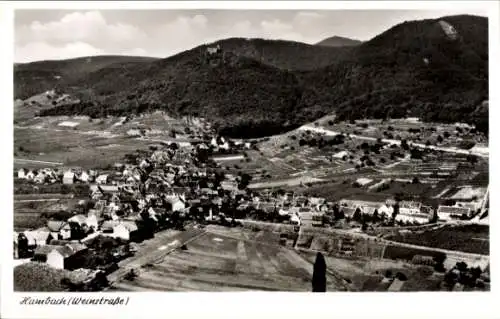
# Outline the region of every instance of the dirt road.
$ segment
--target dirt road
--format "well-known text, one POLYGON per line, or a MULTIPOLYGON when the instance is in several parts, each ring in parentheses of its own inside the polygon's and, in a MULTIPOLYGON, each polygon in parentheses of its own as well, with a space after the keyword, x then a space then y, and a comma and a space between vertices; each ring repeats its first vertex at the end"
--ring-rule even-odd
POLYGON ((14 162, 23 163, 37 163, 41 164, 56 165, 62 165, 65 163, 58 162, 42 161, 36 160, 24 159, 20 159, 16 158, 15 157, 14 162))

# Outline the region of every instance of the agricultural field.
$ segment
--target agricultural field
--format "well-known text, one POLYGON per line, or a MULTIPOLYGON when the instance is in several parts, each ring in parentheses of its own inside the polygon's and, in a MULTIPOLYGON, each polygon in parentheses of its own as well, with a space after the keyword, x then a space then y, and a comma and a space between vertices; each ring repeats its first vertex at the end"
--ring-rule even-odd
MULTIPOLYGON (((93 169, 106 167, 122 160, 126 154, 133 153, 137 150, 145 150, 150 146, 166 140, 174 141, 189 140, 184 129, 188 126, 181 120, 173 120, 164 115, 158 113, 154 113, 125 122, 125 118, 110 117, 103 119, 91 119, 87 117, 69 117, 65 116, 53 117, 37 117, 17 122, 14 128, 14 168, 38 168, 63 166, 93 169), (172 138, 172 131, 177 132, 175 138, 172 138)), ((196 125, 192 124, 191 131, 195 131, 196 125)))
POLYGON ((71 216, 72 213, 77 210, 78 202, 82 199, 76 198, 57 198, 62 194, 40 194, 43 196, 35 195, 25 195, 15 196, 14 203, 14 227, 15 231, 22 231, 28 229, 35 229, 46 225, 48 219, 58 214, 62 214, 67 217, 71 216))
MULTIPOLYGON (((296 252, 277 245, 270 245, 260 241, 249 240, 232 236, 228 237, 220 233, 208 233, 187 244, 187 250, 176 250, 157 263, 145 265, 139 272, 139 276, 132 281, 122 281, 114 285, 116 290, 127 291, 146 291, 150 290, 171 291, 246 291, 250 290, 265 291, 310 291, 313 268, 313 263, 299 256, 296 252)), ((344 289, 333 276, 327 275, 327 289, 332 292, 344 289)))
MULTIPOLYGON (((358 291, 387 291, 391 282, 385 277, 388 272, 393 276, 399 272, 405 275, 408 279, 403 286, 402 291, 439 291, 439 284, 442 280, 442 275, 434 275, 433 268, 417 266, 400 261, 381 259, 364 259, 340 258, 329 256, 325 256, 326 265, 329 270, 335 273, 340 277, 351 283, 351 287, 358 291), (425 280, 425 284, 415 285, 425 280)), ((314 261, 316 254, 312 252, 301 251, 300 255, 310 261, 314 261)))
POLYGON ((454 226, 450 225, 436 230, 394 235, 388 237, 389 240, 411 244, 451 250, 461 251, 471 253, 489 255, 490 251, 489 238, 489 226, 483 225, 460 225, 454 226))
POLYGON ((25 213, 18 212, 14 212, 14 231, 20 232, 29 229, 36 229, 45 226, 47 223, 47 219, 41 217, 41 213, 37 212, 23 212, 25 213))

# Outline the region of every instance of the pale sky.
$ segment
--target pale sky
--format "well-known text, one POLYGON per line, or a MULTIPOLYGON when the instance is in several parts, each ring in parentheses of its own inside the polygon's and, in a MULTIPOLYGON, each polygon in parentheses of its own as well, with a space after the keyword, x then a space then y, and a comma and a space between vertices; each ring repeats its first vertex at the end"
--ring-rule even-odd
POLYGON ((230 37, 258 38, 291 40, 313 44, 325 38, 336 35, 362 40, 368 40, 395 25, 405 21, 439 17, 458 14, 470 14, 486 16, 485 11, 421 10, 316 10, 312 11, 282 10, 97 10, 91 11, 57 10, 15 10, 15 62, 28 62, 42 60, 64 59, 85 56, 110 54, 166 57, 202 44, 230 37))

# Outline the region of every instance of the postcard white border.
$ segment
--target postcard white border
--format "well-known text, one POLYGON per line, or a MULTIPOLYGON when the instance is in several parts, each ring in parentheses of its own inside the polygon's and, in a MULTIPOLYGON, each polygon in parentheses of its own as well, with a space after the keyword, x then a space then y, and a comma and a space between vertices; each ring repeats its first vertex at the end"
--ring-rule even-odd
MULTIPOLYGON (((337 9, 404 9, 449 10, 449 8, 465 10, 484 9, 489 18, 490 70, 490 163, 494 163, 498 155, 499 131, 494 121, 499 118, 499 77, 498 60, 494 57, 500 57, 499 42, 499 5, 497 1, 340 1, 324 1, 300 2, 282 1, 270 2, 266 1, 218 2, 207 1, 147 2, 36 2, 16 3, 2 2, 0 10, 3 48, 0 52, 3 111, 0 127, 3 143, 1 174, 2 207, 0 241, 2 258, 1 267, 1 318, 86 318, 195 317, 234 318, 263 316, 268 317, 358 317, 381 318, 420 317, 491 318, 495 315, 494 309, 495 301, 500 300, 498 292, 499 282, 495 267, 498 263, 496 251, 499 237, 495 231, 491 231, 492 292, 488 293, 332 293, 323 294, 293 293, 130 293, 120 293, 119 296, 131 296, 130 304, 126 307, 92 306, 86 307, 18 306, 22 296, 47 296, 47 294, 12 293, 12 246, 10 241, 13 221, 12 174, 13 116, 12 107, 13 95, 12 72, 13 50, 13 9, 144 9, 148 8, 193 9, 337 9)), ((492 169, 490 177, 491 207, 498 207, 494 194, 499 190, 496 169, 492 169)), ((490 216, 492 228, 496 228, 496 213, 490 216)), ((49 294, 54 297, 60 294, 49 294)))

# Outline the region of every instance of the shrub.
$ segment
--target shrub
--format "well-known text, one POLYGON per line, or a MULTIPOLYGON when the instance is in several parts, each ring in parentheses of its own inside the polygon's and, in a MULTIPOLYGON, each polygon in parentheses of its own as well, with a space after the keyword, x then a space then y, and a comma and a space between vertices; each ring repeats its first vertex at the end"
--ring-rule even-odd
POLYGON ((31 262, 14 267, 14 291, 41 292, 58 292, 65 291, 65 287, 62 283, 63 279, 68 276, 69 273, 65 270, 61 270, 55 269, 44 263, 31 262))

